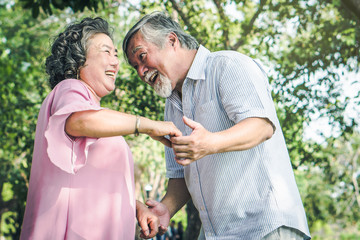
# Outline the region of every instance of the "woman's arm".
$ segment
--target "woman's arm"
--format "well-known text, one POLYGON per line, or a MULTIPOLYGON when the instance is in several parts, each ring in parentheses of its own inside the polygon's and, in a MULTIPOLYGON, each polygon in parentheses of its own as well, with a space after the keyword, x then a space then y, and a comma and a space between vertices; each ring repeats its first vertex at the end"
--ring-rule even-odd
MULTIPOLYGON (((91 110, 72 113, 68 118, 65 125, 65 130, 68 135, 75 137, 91 137, 98 138, 103 137, 120 136, 134 134, 135 132, 137 120, 137 116, 112 110, 108 109, 104 109, 100 110, 91 110)), ((172 122, 155 121, 144 117, 139 117, 138 128, 138 132, 146 134, 153 138, 162 142, 167 145, 171 143, 163 137, 167 135, 174 136, 181 136, 181 133, 172 122)))

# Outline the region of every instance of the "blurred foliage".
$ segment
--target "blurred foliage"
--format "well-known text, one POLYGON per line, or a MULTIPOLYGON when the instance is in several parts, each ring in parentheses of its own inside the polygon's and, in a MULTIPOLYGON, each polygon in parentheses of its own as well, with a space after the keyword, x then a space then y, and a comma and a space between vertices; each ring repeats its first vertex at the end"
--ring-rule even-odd
POLYGON ((42 81, 44 73, 40 70, 43 64, 44 58, 40 53, 48 51, 43 46, 47 45, 48 34, 51 26, 44 23, 40 23, 31 17, 31 14, 21 8, 14 6, 8 9, 0 7, 1 24, 0 35, 0 72, 1 76, 0 93, 0 123, 1 132, 0 139, 0 188, 2 195, 0 202, 1 214, 8 213, 1 216, 1 225, 2 235, 7 236, 11 236, 16 240, 19 236, 19 231, 22 220, 26 197, 29 171, 32 156, 33 142, 37 115, 41 102, 49 91, 46 82, 42 81), (4 229, 3 222, 13 227, 4 229))
POLYGON ((70 8, 75 12, 81 12, 85 10, 85 8, 92 10, 96 12, 98 9, 100 3, 104 8, 104 0, 87 0, 83 1, 75 0, 19 0, 19 1, 22 5, 24 9, 31 9, 32 15, 36 19, 39 15, 41 10, 47 14, 52 15, 54 9, 60 9, 62 10, 66 8, 70 8))
MULTIPOLYGON (((291 0, 257 1, 233 0, 170 0, 132 1, 98 0, 85 1, 17 0, 0 0, 0 107, 0 191, 0 214, 1 218, 0 235, 8 239, 18 239, 26 199, 27 185, 29 177, 37 115, 42 101, 50 91, 44 69, 44 63, 54 36, 64 29, 65 25, 86 16, 103 16, 114 28, 114 39, 121 55, 121 39, 139 17, 154 10, 166 11, 203 45, 213 51, 227 49, 235 50, 260 60, 268 73, 278 114, 286 140, 300 191, 303 200, 314 239, 354 239, 359 237, 359 171, 359 134, 356 129, 360 115, 360 89, 359 85, 360 31, 359 17, 347 8, 341 0, 295 1, 291 0), (317 118, 326 118, 332 132, 313 131, 330 137, 318 143, 304 138, 305 128, 317 118), (352 98, 346 97, 342 84, 345 80, 350 81, 353 88, 357 88, 357 95, 352 98), (352 72, 355 78, 345 79, 346 72, 352 72)), ((164 100, 155 95, 151 89, 140 81, 133 69, 121 58, 116 90, 102 100, 103 106, 159 120, 163 119, 164 100)), ((162 197, 166 186, 164 156, 162 145, 144 136, 137 137, 127 136, 127 140, 132 149, 136 163, 136 193, 139 200, 146 199, 145 185, 150 184, 152 188, 149 197, 154 198, 162 197)), ((190 214, 195 214, 190 205, 188 213, 188 223, 195 224, 199 220, 190 214)), ((184 221, 185 209, 175 218, 184 221)))
POLYGON ((296 171, 296 177, 300 191, 304 200, 304 206, 307 211, 307 215, 312 231, 314 239, 358 239, 360 235, 360 227, 359 223, 360 213, 359 176, 360 178, 360 133, 350 134, 346 133, 343 137, 330 139, 327 146, 323 148, 321 154, 327 159, 319 164, 313 163, 302 167, 303 169, 296 171))

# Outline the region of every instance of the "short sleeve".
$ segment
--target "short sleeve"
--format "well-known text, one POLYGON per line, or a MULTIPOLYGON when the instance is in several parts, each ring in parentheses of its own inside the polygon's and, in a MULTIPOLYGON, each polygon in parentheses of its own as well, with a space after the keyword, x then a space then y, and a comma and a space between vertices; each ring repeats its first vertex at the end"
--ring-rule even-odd
POLYGON ((102 108, 91 100, 89 91, 79 80, 69 79, 70 80, 65 80, 58 84, 53 90, 49 105, 50 110, 50 114, 47 127, 45 131, 45 137, 48 144, 47 151, 50 161, 59 168, 66 172, 75 174, 78 170, 86 164, 89 148, 98 139, 94 138, 83 137, 72 139, 65 131, 65 123, 67 119, 72 113, 81 111, 92 110, 101 110, 102 108))
MULTIPOLYGON (((184 178, 184 167, 176 162, 174 153, 173 149, 165 146, 165 150, 166 170, 166 177, 169 178, 184 178)), ((168 108, 171 108, 171 105, 168 100, 166 100, 165 109, 164 121, 172 121, 180 130, 185 128, 184 122, 182 121, 182 117, 170 117, 169 114, 173 116, 177 116, 180 114, 177 109, 172 108, 171 110, 168 108)))
POLYGON ((271 93, 267 78, 260 66, 252 59, 244 55, 239 54, 236 58, 224 58, 222 64, 225 65, 223 74, 219 78, 219 94, 224 108, 229 118, 236 123, 240 122, 240 121, 250 117, 259 117, 268 119, 274 127, 275 120, 272 113, 273 103, 271 96, 271 93))
POLYGON ((175 160, 175 156, 172 148, 166 147, 165 145, 165 151, 166 167, 167 171, 166 172, 166 177, 169 178, 184 178, 184 167, 178 164, 175 160))

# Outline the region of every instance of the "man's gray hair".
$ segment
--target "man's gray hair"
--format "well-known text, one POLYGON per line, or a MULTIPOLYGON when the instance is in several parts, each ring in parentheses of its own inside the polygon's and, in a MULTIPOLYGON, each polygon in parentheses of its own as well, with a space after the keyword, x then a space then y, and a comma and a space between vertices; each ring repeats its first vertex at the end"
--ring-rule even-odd
POLYGON ((189 49, 198 49, 199 45, 196 39, 192 36, 184 32, 180 25, 162 12, 153 12, 153 13, 146 15, 142 18, 129 30, 124 39, 122 45, 125 58, 128 60, 127 51, 128 46, 129 42, 134 35, 139 31, 142 35, 145 41, 150 42, 154 44, 160 48, 163 48, 165 44, 166 38, 170 33, 175 33, 177 36, 181 45, 181 47, 189 49))

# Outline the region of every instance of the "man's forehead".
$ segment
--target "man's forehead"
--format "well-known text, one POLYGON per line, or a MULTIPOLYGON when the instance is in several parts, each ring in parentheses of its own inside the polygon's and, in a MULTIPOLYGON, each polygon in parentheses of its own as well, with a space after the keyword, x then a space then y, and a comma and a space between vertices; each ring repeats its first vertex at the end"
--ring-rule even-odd
POLYGON ((135 56, 138 51, 142 49, 143 49, 144 46, 140 45, 134 45, 130 44, 128 49, 127 52, 127 56, 129 64, 133 66, 134 65, 135 65, 136 58, 135 56))
POLYGON ((135 53, 137 51, 142 48, 144 48, 147 43, 147 41, 145 41, 141 32, 136 32, 129 40, 127 50, 132 52, 130 53, 135 53))
POLYGON ((131 51, 132 54, 134 54, 141 49, 145 47, 142 45, 138 45, 134 47, 131 51))

